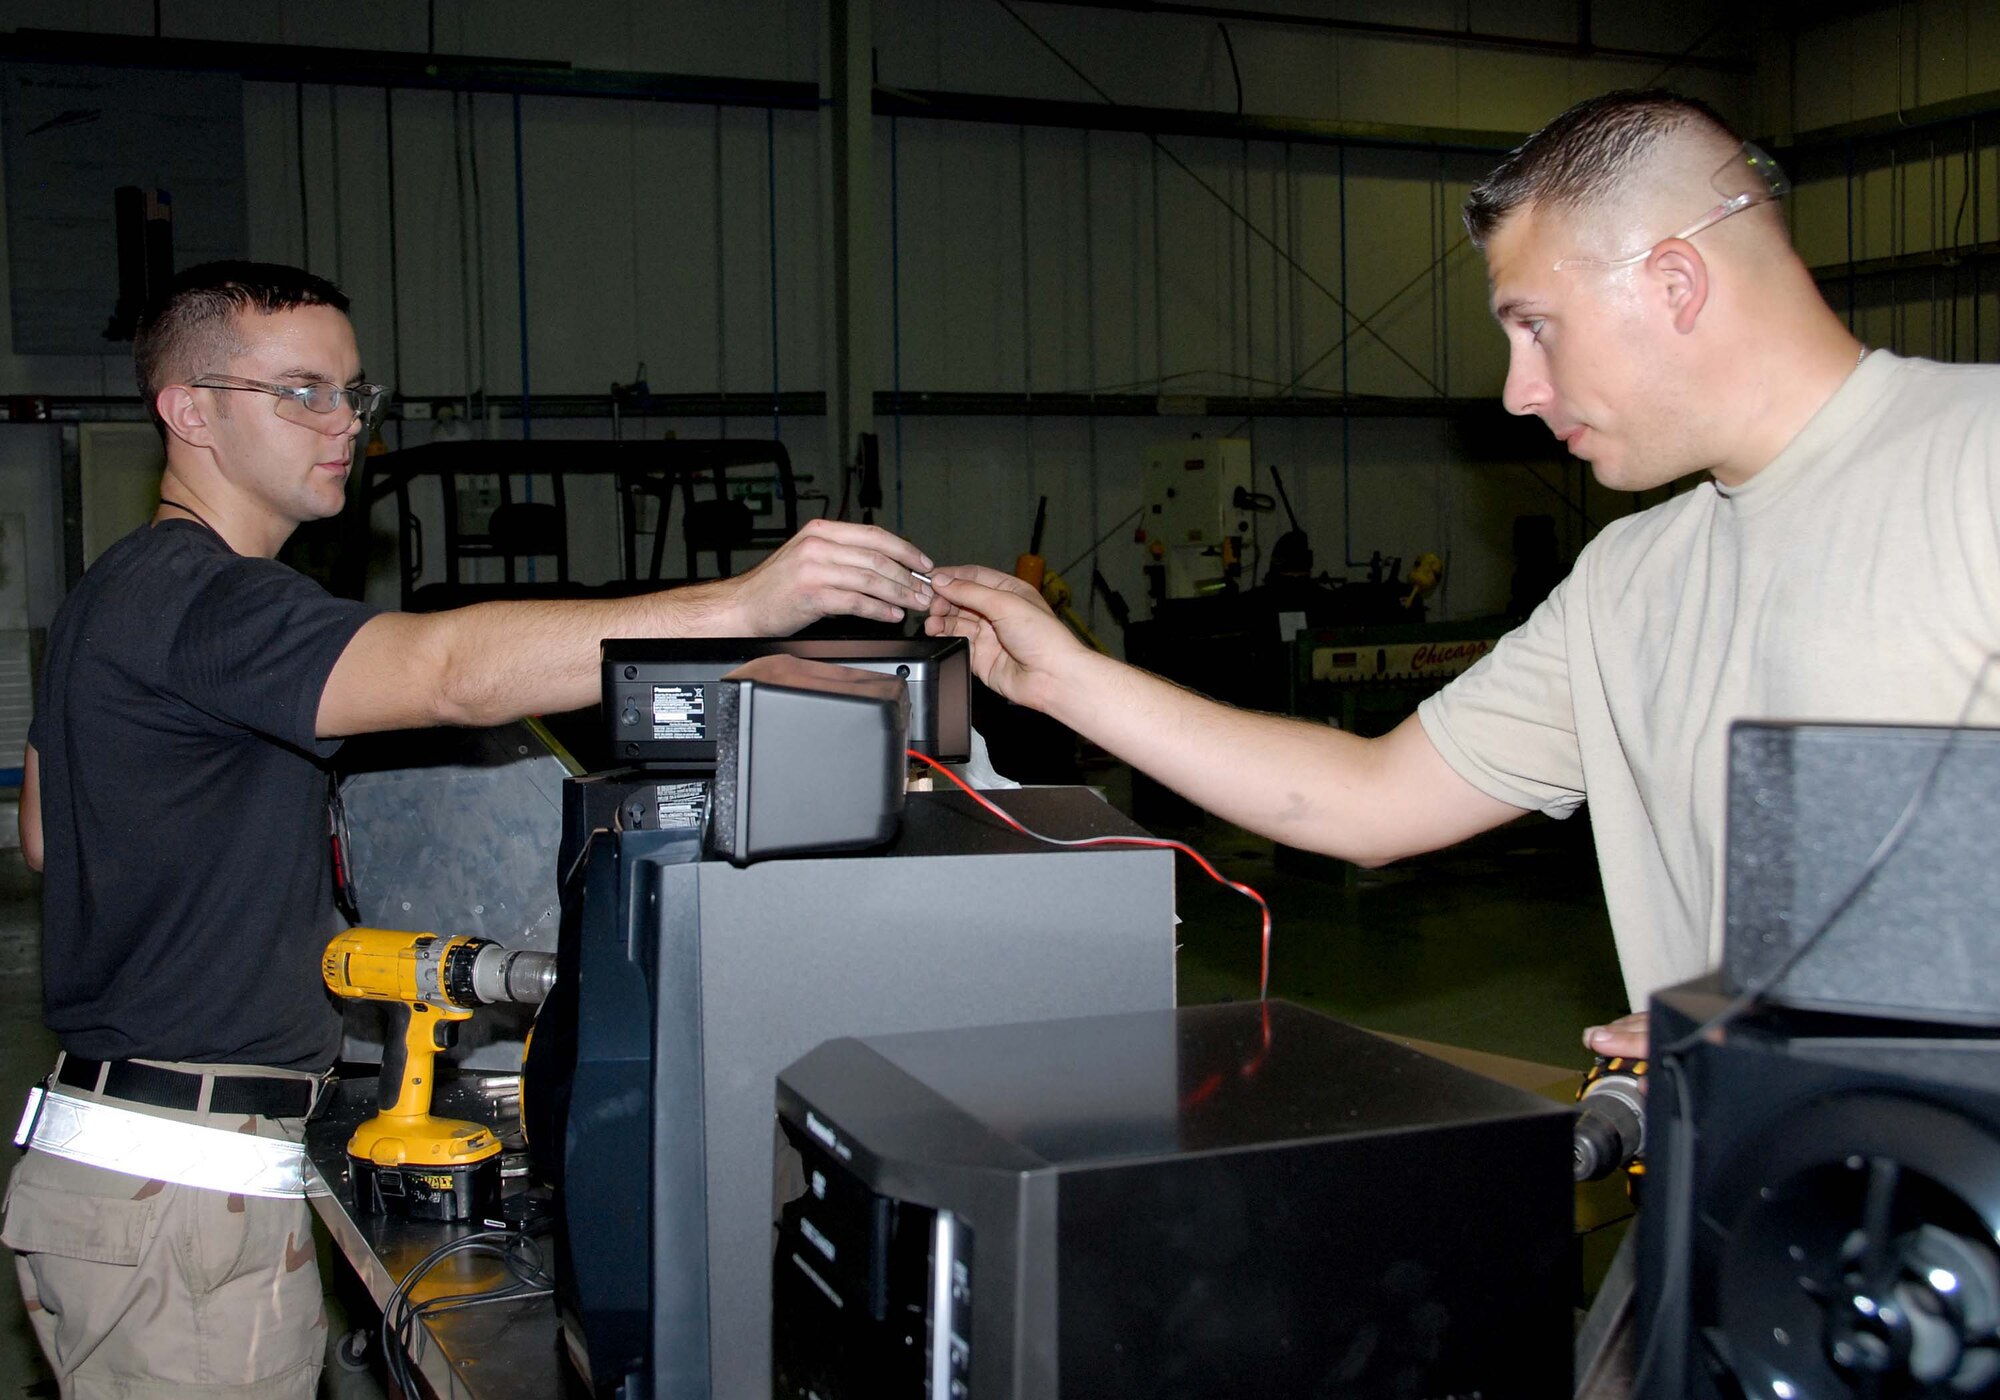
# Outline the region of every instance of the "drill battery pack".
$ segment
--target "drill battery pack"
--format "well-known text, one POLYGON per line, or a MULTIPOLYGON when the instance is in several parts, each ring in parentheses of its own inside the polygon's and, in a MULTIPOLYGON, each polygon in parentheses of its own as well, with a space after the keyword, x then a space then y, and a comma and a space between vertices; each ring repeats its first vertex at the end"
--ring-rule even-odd
POLYGON ((501 1160, 497 1155, 476 1162, 442 1165, 408 1165, 385 1167, 350 1154, 356 1205, 364 1212, 437 1222, 452 1222, 482 1219, 497 1213, 501 1192, 501 1160))

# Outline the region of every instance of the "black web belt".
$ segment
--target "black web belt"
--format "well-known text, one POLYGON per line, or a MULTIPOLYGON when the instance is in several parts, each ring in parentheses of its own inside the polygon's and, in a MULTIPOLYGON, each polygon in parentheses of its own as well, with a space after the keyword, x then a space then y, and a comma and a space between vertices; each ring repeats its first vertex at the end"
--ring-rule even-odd
POLYGON ((203 1080, 213 1083, 207 1111, 270 1117, 306 1117, 312 1106, 318 1080, 196 1074, 126 1061, 107 1062, 66 1054, 55 1078, 62 1085, 146 1105, 193 1112, 199 1108, 203 1080))

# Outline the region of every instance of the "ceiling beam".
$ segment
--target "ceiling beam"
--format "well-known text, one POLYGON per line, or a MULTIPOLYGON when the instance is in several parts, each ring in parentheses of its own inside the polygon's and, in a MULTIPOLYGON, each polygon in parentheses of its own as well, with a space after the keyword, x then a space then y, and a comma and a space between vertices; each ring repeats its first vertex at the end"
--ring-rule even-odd
MULTIPOLYGON (((327 48, 20 29, 0 38, 0 58, 85 65, 230 72, 254 81, 447 90, 817 111, 823 100, 817 83, 709 75, 668 74, 572 68, 568 63, 327 48)), ((876 87, 871 101, 874 114, 898 117, 1245 140, 1492 153, 1513 149, 1526 133, 1460 128, 1023 98, 993 94, 876 87)))
POLYGON ((1472 152, 1482 154, 1504 153, 1524 141, 1526 133, 1464 128, 1234 113, 1216 110, 1165 108, 1086 101, 1067 101, 936 91, 876 87, 875 113, 903 117, 1205 137, 1209 138, 1472 152))
POLYGON ((1181 3, 1177 0, 1031 0, 1041 4, 1223 22, 1254 23, 1404 41, 1527 52, 1553 57, 1641 62, 1745 74, 1755 70, 1754 60, 1739 56, 1674 53, 1496 33, 1344 19, 1279 10, 1244 9, 1215 4, 1181 3))
POLYGON ((1982 117, 2000 114, 2000 90, 1993 90, 1795 133, 1783 149, 1792 153, 1820 153, 1856 142, 1921 134, 1966 123, 1982 117))

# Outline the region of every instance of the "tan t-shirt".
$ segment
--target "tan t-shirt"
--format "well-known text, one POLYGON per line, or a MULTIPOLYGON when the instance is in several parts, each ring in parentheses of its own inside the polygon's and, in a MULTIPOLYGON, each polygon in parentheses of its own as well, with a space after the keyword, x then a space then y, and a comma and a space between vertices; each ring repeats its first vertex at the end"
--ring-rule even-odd
MULTIPOLYGON (((1702 973, 1720 959, 1727 728, 1738 718, 1950 722, 1960 716, 1985 657, 2000 649, 2000 368, 1945 365, 1873 352, 1776 459, 1739 489, 1710 482, 1604 528, 1546 602, 1473 668, 1420 706, 1421 724, 1446 762, 1481 791, 1513 805, 1566 817, 1587 798, 1623 973, 1634 1008, 1654 990, 1702 973)), ((1994 665, 1972 718, 2000 723, 2000 662, 1994 665)))

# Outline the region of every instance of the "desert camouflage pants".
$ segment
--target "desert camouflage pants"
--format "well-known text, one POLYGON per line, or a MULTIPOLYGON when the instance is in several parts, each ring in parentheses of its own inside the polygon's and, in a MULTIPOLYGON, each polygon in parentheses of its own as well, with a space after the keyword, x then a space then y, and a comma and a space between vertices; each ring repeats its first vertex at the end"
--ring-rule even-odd
MULTIPOLYGON (((309 1400, 315 1393, 325 1345, 322 1293, 306 1201, 229 1194, 140 1178, 30 1150, 8 1179, 0 1241, 15 1252, 21 1291, 40 1345, 59 1381, 64 1400, 192 1400, 196 1397, 232 1397, 237 1400, 309 1400)), ((297 1138, 299 1121, 151 1111, 163 1116, 267 1136, 297 1138)))

